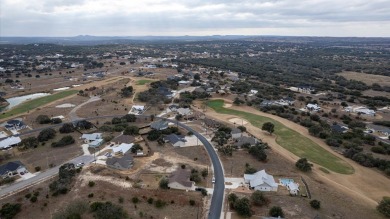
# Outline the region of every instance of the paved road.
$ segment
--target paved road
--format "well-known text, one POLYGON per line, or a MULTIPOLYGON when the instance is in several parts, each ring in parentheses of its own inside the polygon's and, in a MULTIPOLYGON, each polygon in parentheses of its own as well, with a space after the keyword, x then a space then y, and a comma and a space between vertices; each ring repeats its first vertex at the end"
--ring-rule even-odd
MULTIPOLYGON (((203 136, 191 128, 186 125, 182 123, 178 123, 179 126, 187 130, 192 132, 204 145, 209 155, 213 165, 215 178, 214 191, 212 197, 211 204, 208 217, 210 219, 220 219, 223 204, 223 200, 225 187, 224 176, 223 169, 221 163, 217 154, 210 142, 203 136)), ((177 120, 165 119, 173 123, 177 123, 177 120)))
POLYGON ((78 117, 77 114, 77 110, 81 108, 83 106, 89 103, 100 100, 101 98, 98 96, 94 96, 90 98, 90 99, 83 103, 78 105, 71 110, 69 114, 69 118, 71 122, 72 121, 81 120, 83 118, 78 117))
MULTIPOLYGON (((26 188, 34 185, 51 178, 57 175, 59 170, 60 165, 55 167, 54 167, 47 170, 33 177, 26 180, 23 180, 13 184, 0 190, 0 199, 6 197, 26 188)), ((87 164, 91 163, 94 159, 94 157, 90 155, 85 156, 85 155, 78 157, 71 160, 66 163, 75 163, 75 164, 83 162, 87 164)))
MULTIPOLYGON (((214 191, 212 196, 211 205, 209 211, 209 219, 220 219, 223 204, 224 192, 225 186, 223 169, 221 163, 217 154, 210 142, 202 135, 186 125, 175 120, 163 118, 172 123, 177 123, 181 127, 193 133, 204 145, 208 153, 213 165, 214 171, 215 182, 214 187, 214 191)), ((29 185, 38 183, 53 176, 58 173, 59 167, 55 167, 27 180, 22 181, 5 188, 0 191, 0 197, 3 197, 4 195, 11 194, 25 188, 29 185)), ((93 156, 81 156, 74 159, 68 162, 80 163, 79 162, 89 163, 93 161, 93 156)), ((102 118, 107 118, 120 117, 124 115, 109 115, 107 116, 101 116, 97 117, 87 118, 84 120, 92 120, 102 118)), ((56 124, 49 126, 43 128, 31 130, 25 133, 21 134, 22 135, 39 131, 46 128, 53 127, 57 127, 63 124, 56 124)), ((151 116, 145 115, 138 115, 135 117, 142 118, 148 118, 151 116)), ((157 116, 156 119, 160 119, 157 116)))

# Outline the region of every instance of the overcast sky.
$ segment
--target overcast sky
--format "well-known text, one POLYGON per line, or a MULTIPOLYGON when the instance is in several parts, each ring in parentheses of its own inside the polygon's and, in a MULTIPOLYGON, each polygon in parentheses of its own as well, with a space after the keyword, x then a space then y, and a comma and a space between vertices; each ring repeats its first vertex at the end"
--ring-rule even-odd
POLYGON ((64 36, 87 35, 107 36, 180 35, 256 35, 333 36, 375 36, 390 37, 390 0, 0 0, 0 36, 64 36))

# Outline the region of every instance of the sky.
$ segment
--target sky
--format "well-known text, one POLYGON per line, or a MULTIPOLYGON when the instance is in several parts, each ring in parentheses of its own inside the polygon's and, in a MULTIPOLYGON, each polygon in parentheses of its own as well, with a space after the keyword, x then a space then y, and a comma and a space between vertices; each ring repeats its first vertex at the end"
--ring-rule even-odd
POLYGON ((176 36, 191 35, 195 36, 214 35, 271 35, 294 36, 343 36, 378 37, 390 37, 390 0, 0 0, 0 36, 69 36, 84 35, 107 36, 176 36))

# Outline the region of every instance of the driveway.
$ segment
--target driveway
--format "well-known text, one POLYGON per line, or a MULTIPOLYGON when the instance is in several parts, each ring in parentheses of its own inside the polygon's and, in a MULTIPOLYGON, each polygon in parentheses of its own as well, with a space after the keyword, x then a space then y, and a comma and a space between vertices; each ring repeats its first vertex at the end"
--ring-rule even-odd
POLYGON ((225 188, 230 189, 235 189, 242 186, 245 186, 245 182, 243 178, 226 178, 225 176, 225 188))

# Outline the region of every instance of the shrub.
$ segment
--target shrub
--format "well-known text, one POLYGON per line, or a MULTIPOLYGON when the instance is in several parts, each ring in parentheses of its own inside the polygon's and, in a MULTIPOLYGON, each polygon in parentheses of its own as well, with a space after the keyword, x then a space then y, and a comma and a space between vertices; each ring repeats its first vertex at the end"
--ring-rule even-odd
POLYGON ((159 199, 155 202, 155 207, 157 208, 161 208, 165 206, 167 204, 165 202, 159 199))
POLYGON ((93 181, 89 181, 88 184, 89 187, 91 187, 95 186, 95 182, 93 181))
POLYGON ((37 166, 34 168, 36 172, 39 172, 41 169, 41 167, 39 166, 37 166))
POLYGON ((169 182, 167 178, 163 177, 160 181, 159 183, 159 187, 162 189, 168 189, 169 188, 168 185, 169 182))
POLYGON ((8 203, 4 203, 6 204, 3 204, 1 209, 0 210, 0 217, 6 219, 11 219, 15 217, 21 210, 21 204, 19 203, 14 204, 8 203))
POLYGON ((383 197, 382 201, 378 204, 377 209, 377 210, 385 216, 388 217, 390 217, 390 197, 383 197))
POLYGON ((150 197, 150 199, 149 197, 147 201, 149 204, 153 204, 154 199, 150 197))
POLYGON ((138 198, 139 197, 133 197, 132 200, 133 203, 136 204, 140 201, 138 198))
POLYGON ((310 206, 315 209, 319 209, 320 207, 320 201, 316 200, 312 200, 311 202, 310 200, 310 206))
POLYGON ((123 203, 124 202, 124 198, 123 197, 119 197, 118 200, 119 203, 123 203))
POLYGON ((32 195, 30 194, 32 193, 29 193, 25 195, 26 200, 27 199, 30 199, 32 195))
POLYGON ((40 124, 46 124, 51 123, 51 119, 46 115, 40 115, 36 118, 36 122, 40 124))
POLYGON ((55 137, 56 131, 54 129, 50 128, 45 128, 47 129, 42 130, 39 134, 37 138, 39 142, 43 142, 49 140, 49 139, 53 139, 55 137))
POLYGON ((54 142, 50 145, 53 147, 61 147, 73 144, 75 141, 75 140, 72 136, 68 135, 63 137, 62 137, 59 142, 54 142))
POLYGON ((297 161, 295 166, 300 170, 304 172, 312 171, 311 170, 312 163, 311 165, 306 158, 302 158, 297 161))
POLYGON ((269 202, 268 201, 262 192, 257 190, 253 193, 252 193, 251 197, 251 201, 252 201, 254 205, 261 206, 265 205, 269 202))
POLYGON ((196 202, 194 201, 196 200, 191 200, 193 199, 189 200, 190 205, 193 206, 194 206, 196 202))
POLYGON ((30 199, 31 202, 34 203, 37 201, 37 197, 36 196, 32 196, 30 199))
POLYGON ((270 216, 275 217, 284 217, 284 213, 281 207, 277 206, 274 206, 270 209, 269 214, 270 216))
POLYGON ((94 193, 90 193, 89 195, 88 193, 88 198, 90 198, 94 197, 94 193))

